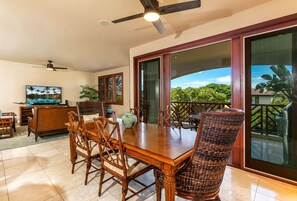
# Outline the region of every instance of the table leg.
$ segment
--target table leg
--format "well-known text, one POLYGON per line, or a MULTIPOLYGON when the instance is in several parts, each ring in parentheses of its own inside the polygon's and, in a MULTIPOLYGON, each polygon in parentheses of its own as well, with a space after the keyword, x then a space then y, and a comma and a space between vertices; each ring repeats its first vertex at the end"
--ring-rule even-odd
POLYGON ((176 183, 175 179, 175 175, 171 173, 167 172, 164 175, 164 182, 165 196, 165 200, 168 201, 174 201, 175 199, 175 187, 176 183))

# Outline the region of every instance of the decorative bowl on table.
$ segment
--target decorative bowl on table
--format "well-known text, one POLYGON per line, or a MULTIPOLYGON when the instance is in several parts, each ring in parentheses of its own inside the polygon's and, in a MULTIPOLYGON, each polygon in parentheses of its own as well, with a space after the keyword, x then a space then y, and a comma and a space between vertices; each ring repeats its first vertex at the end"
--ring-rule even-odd
POLYGON ((132 128, 136 125, 137 121, 137 119, 136 115, 135 115, 131 113, 127 113, 123 115, 122 118, 122 123, 124 124, 125 128, 132 128))

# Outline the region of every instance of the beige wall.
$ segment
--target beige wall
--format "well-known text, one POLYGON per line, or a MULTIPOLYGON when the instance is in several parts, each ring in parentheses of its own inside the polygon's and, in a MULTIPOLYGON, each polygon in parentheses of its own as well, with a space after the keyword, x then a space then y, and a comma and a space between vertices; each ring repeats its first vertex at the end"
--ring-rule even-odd
POLYGON ((80 85, 87 84, 91 85, 96 84, 95 74, 91 73, 76 71, 48 71, 45 69, 37 68, 33 68, 31 64, 27 64, 0 60, 0 109, 2 112, 13 111, 19 116, 19 105, 12 102, 25 102, 26 99, 25 94, 25 85, 59 86, 62 87, 62 97, 63 101, 68 100, 71 105, 75 105, 75 104, 79 99, 80 85))
MULTIPOLYGON (((126 67, 122 67, 113 69, 105 70, 95 73, 96 80, 97 80, 99 76, 107 75, 110 74, 123 73, 123 82, 124 96, 124 100, 123 105, 111 105, 111 109, 116 112, 117 117, 121 117, 122 115, 130 110, 130 92, 129 73, 129 66, 124 66, 126 67)), ((97 83, 98 85, 98 80, 97 83)))
MULTIPOLYGON (((215 35, 240 28, 255 24, 273 19, 292 14, 296 13, 297 9, 297 0, 275 0, 247 10, 222 19, 216 20, 188 30, 183 32, 181 36, 177 37, 173 35, 139 46, 130 49, 130 83, 133 83, 133 58, 140 55, 162 49, 189 42, 215 35)), ((135 86, 131 85, 131 95, 131 105, 134 105, 133 96, 134 87, 135 86)))

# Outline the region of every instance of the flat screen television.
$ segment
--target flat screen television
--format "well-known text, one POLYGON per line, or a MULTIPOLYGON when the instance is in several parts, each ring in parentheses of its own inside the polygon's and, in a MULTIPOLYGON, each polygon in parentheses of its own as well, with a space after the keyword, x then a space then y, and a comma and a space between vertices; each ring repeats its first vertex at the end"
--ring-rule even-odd
POLYGON ((42 86, 26 85, 26 102, 30 105, 50 104, 61 104, 62 102, 62 89, 61 87, 49 86, 42 86))

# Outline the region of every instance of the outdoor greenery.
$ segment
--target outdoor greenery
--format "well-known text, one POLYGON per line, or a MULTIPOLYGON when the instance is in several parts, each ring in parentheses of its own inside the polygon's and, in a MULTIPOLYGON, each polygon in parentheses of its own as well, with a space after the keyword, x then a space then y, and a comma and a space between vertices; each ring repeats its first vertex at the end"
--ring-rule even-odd
POLYGON ((208 85, 197 88, 190 87, 183 89, 181 87, 173 88, 171 90, 171 101, 176 102, 224 102, 230 102, 231 98, 231 87, 230 85, 222 84, 217 84, 211 83, 213 84, 208 84, 208 85))
POLYGON ((78 98, 87 98, 87 100, 92 101, 98 101, 98 87, 96 85, 92 86, 90 86, 86 84, 87 85, 80 85, 81 89, 80 93, 80 97, 78 98))
POLYGON ((287 69, 285 65, 273 65, 269 68, 274 72, 272 76, 268 74, 263 74, 261 77, 267 82, 260 83, 256 85, 256 90, 259 90, 261 94, 262 93, 267 91, 271 91, 275 93, 274 94, 273 103, 283 104, 287 104, 292 101, 293 97, 292 92, 292 76, 291 72, 287 69))

